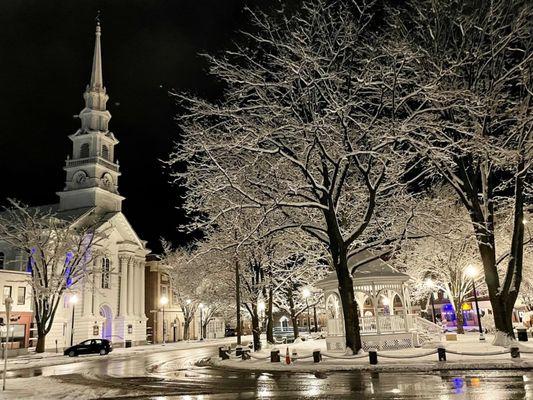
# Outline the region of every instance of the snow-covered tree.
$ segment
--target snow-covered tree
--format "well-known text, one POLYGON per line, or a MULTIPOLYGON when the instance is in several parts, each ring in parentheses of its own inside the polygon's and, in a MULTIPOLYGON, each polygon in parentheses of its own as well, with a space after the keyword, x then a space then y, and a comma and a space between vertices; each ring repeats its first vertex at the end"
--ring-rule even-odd
POLYGON ((488 1, 460 2, 453 0, 411 1, 395 22, 399 35, 396 44, 398 62, 404 64, 405 79, 411 79, 409 115, 404 125, 409 141, 455 191, 469 215, 482 261, 485 279, 493 311, 496 329, 504 335, 498 335, 498 343, 502 343, 505 335, 513 336, 512 311, 522 283, 525 206, 531 203, 533 142, 531 86, 533 11, 532 2, 498 0, 488 1), (496 237, 502 210, 507 210, 510 204, 513 210, 510 235, 511 241, 502 252, 505 261, 500 263, 497 254, 501 246, 496 237))
POLYGON ((213 227, 223 215, 246 209, 260 210, 266 219, 275 218, 282 223, 270 231, 298 229, 325 246, 338 279, 345 323, 346 344, 354 353, 361 348, 357 304, 354 297, 352 276, 348 266, 348 258, 372 247, 376 258, 394 249, 396 241, 407 235, 407 224, 411 219, 411 198, 406 189, 410 180, 415 180, 419 172, 406 146, 400 144, 392 137, 401 131, 399 122, 402 117, 402 99, 396 97, 398 85, 408 84, 397 79, 399 64, 382 52, 374 42, 371 7, 367 3, 353 4, 315 0, 303 3, 301 11, 291 17, 281 16, 277 19, 259 14, 252 14, 256 30, 245 34, 245 43, 217 58, 210 58, 212 75, 224 83, 226 90, 222 100, 215 103, 184 95, 177 96, 184 113, 179 119, 182 135, 169 163, 178 166, 175 177, 188 188, 186 206, 192 215, 199 215, 199 224, 204 224, 206 213, 213 227))
POLYGON ((82 282, 87 285, 91 280, 87 278, 99 269, 93 263, 103 249, 106 236, 106 229, 101 217, 96 214, 87 215, 81 220, 74 221, 63 218, 54 211, 45 207, 37 208, 28 207, 14 200, 10 200, 10 206, 0 214, 0 242, 4 242, 17 252, 27 256, 26 270, 29 274, 28 282, 32 290, 33 309, 38 335, 36 349, 38 353, 44 352, 46 337, 52 327, 57 309, 62 302, 64 294, 71 292, 82 282))
MULTIPOLYGON (((457 333, 464 334, 464 316, 462 310, 463 303, 470 300, 473 295, 472 277, 467 274, 469 266, 475 267, 480 264, 476 246, 475 237, 467 220, 468 214, 458 205, 454 206, 452 200, 451 205, 435 211, 441 216, 442 226, 434 226, 434 233, 425 238, 405 243, 392 261, 399 269, 407 273, 411 278, 411 293, 414 299, 427 300, 431 293, 441 291, 446 294, 454 310, 457 320, 457 333)), ((475 287, 479 290, 483 285, 477 282, 475 287)), ((483 277, 480 270, 476 282, 483 277)))

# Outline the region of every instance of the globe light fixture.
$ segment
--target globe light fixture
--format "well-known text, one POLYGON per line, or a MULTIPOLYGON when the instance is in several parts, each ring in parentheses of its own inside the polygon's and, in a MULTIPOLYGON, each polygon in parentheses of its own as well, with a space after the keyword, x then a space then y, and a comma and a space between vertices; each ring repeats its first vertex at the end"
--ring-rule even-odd
MULTIPOLYGON (((434 295, 433 290, 431 290, 430 294, 430 298, 432 309, 432 322, 435 323, 436 323, 436 318, 434 300, 434 295)), ((428 277, 425 281, 425 285, 430 289, 433 289, 435 286, 434 282, 433 282, 432 278, 428 277)))
POLYGON ((472 279, 476 278, 478 274, 478 270, 474 265, 470 264, 465 268, 465 272, 464 270, 466 276, 472 279))

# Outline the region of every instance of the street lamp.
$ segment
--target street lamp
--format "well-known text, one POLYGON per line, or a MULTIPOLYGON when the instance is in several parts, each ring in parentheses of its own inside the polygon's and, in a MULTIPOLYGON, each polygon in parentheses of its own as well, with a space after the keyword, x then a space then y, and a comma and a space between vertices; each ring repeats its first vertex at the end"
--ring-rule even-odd
POLYGON ((311 294, 310 290, 306 288, 304 288, 303 291, 303 296, 305 299, 307 311, 307 324, 309 335, 311 332, 310 321, 310 317, 309 308, 308 299, 311 294))
POLYGON ((71 334, 70 341, 70 345, 73 346, 74 327, 75 313, 75 306, 78 301, 78 298, 76 294, 70 295, 69 302, 72 306, 71 328, 71 334))
POLYGON ((162 310, 162 327, 163 345, 165 345, 165 335, 166 331, 165 326, 165 305, 169 304, 168 303, 168 299, 166 296, 162 296, 160 299, 160 303, 162 310))
POLYGON ((431 278, 427 278, 425 282, 427 287, 431 289, 430 296, 431 303, 432 309, 432 317, 433 323, 436 323, 435 307, 434 302, 434 297, 433 290, 435 285, 434 284, 431 278))
POLYGON ((478 326, 480 334, 479 338, 480 342, 485 340, 484 334, 482 329, 481 318, 479 308, 478 300, 476 291, 475 282, 478 272, 477 268, 473 265, 468 265, 465 270, 465 274, 470 278, 472 279, 472 283, 475 303, 478 322, 478 326))
POLYGON ((204 339, 203 328, 203 310, 204 306, 201 302, 199 305, 200 311, 200 340, 202 340, 204 339))

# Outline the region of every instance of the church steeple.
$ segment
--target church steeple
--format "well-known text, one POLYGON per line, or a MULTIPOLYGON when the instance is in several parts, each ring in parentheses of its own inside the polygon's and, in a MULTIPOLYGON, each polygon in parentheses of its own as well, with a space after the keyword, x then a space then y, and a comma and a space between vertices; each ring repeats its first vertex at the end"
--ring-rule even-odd
POLYGON ((102 89, 103 87, 102 59, 101 52, 101 43, 100 45, 101 29, 99 20, 99 16, 97 19, 95 37, 95 44, 92 69, 90 85, 91 89, 96 90, 102 89))
POLYGON ((118 179, 120 175, 118 163, 114 161, 114 148, 118 141, 108 127, 111 115, 106 108, 108 97, 103 81, 101 41, 102 32, 99 17, 97 17, 94 52, 90 80, 83 95, 85 106, 79 115, 81 126, 75 134, 69 136, 73 143, 72 159, 67 159, 65 167, 66 175, 66 185, 63 192, 59 192, 61 209, 72 209, 92 206, 108 211, 120 211, 123 197, 118 194, 118 179))

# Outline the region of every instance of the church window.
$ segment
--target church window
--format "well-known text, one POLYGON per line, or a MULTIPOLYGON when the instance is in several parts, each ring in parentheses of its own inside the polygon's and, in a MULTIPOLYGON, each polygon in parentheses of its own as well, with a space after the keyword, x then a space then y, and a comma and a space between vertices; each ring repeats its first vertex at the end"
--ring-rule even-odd
POLYGON ((90 147, 89 143, 85 143, 81 145, 80 150, 80 158, 87 158, 89 157, 90 147))
POLYGON ((108 146, 104 145, 102 147, 102 158, 109 160, 109 150, 108 146))
POLYGON ((102 260, 102 276, 101 287, 104 289, 109 289, 110 287, 110 260, 106 257, 105 256, 102 260))
POLYGON ((0 269, 4 269, 5 259, 5 254, 2 252, 0 252, 0 269))

